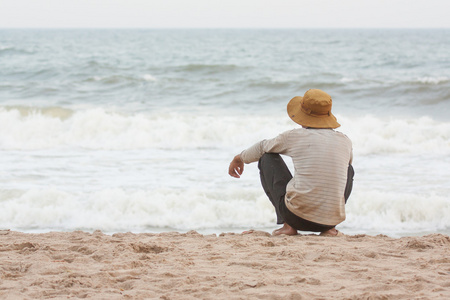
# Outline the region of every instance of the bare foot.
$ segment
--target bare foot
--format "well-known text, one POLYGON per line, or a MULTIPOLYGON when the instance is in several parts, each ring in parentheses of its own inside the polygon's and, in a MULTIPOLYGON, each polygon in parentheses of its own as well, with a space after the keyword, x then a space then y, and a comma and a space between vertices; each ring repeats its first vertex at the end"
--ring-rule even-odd
POLYGON ((283 227, 280 228, 274 231, 273 231, 272 235, 279 235, 283 234, 288 235, 296 235, 298 234, 296 229, 295 229, 286 223, 284 223, 283 227))
POLYGON ((336 229, 334 228, 331 229, 320 233, 320 236, 343 236, 344 234, 336 229))

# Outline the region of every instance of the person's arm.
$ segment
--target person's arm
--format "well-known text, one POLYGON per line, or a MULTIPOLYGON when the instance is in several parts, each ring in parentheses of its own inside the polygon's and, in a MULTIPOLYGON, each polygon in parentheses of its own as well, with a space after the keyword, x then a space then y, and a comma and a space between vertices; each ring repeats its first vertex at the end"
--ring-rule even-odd
POLYGON ((229 175, 236 178, 240 178, 244 170, 244 163, 240 156, 240 154, 239 154, 234 157, 229 166, 229 175))
POLYGON ((244 163, 250 163, 258 161, 261 156, 265 153, 278 153, 282 154, 286 149, 286 139, 289 132, 286 132, 279 135, 275 138, 268 140, 264 140, 255 144, 234 157, 229 166, 229 175, 236 178, 240 178, 244 170, 244 163))

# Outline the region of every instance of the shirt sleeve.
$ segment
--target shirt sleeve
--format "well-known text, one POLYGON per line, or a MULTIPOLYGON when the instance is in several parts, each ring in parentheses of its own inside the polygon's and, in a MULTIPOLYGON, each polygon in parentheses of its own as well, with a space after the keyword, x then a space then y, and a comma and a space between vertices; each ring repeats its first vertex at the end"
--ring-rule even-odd
POLYGON ((240 156, 244 163, 248 164, 257 161, 261 158, 264 153, 275 153, 284 154, 287 150, 287 144, 288 146, 287 139, 290 131, 283 133, 272 139, 263 140, 255 144, 249 148, 241 152, 240 156))

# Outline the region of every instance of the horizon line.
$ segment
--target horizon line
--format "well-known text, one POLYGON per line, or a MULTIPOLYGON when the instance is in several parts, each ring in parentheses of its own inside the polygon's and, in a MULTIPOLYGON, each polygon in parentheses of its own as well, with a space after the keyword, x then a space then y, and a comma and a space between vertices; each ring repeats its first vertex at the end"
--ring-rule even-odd
POLYGON ((395 30, 395 29, 402 30, 406 30, 410 29, 412 30, 441 29, 450 29, 450 27, 0 27, 0 30, 9 29, 36 29, 38 30, 43 29, 47 30, 51 29, 58 30, 58 29, 65 30, 63 29, 72 30, 109 30, 107 29, 114 30, 169 30, 173 29, 178 30, 182 29, 186 30, 191 29, 201 29, 214 30, 218 29, 235 30, 252 30, 256 29, 275 30, 307 29, 315 30, 320 29, 328 29, 326 30, 334 29, 357 30, 378 30, 382 29, 395 30))

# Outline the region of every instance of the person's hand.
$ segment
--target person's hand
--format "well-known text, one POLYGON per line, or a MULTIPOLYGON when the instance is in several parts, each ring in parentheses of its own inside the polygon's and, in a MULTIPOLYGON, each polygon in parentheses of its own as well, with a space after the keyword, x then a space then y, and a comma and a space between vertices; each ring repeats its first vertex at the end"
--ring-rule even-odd
POLYGON ((244 170, 244 163, 241 158, 240 155, 236 155, 231 162, 229 166, 229 175, 236 178, 240 178, 244 170))

